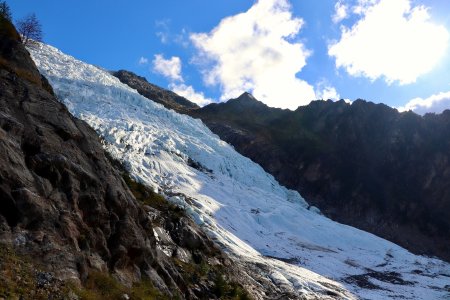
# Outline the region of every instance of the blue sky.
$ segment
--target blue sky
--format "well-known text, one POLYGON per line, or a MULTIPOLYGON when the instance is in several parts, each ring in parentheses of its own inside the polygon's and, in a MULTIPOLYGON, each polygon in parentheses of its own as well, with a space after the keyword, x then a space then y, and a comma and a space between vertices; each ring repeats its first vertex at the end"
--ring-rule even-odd
POLYGON ((110 70, 127 69, 147 78, 151 82, 173 90, 201 104, 211 101, 224 101, 245 91, 251 92, 260 100, 271 106, 295 109, 299 105, 306 105, 310 100, 324 98, 365 99, 419 112, 438 111, 450 106, 450 7, 447 0, 345 0, 338 1, 286 0, 210 0, 122 1, 90 0, 52 1, 8 0, 16 20, 32 12, 36 13, 43 26, 44 41, 81 60, 110 70))

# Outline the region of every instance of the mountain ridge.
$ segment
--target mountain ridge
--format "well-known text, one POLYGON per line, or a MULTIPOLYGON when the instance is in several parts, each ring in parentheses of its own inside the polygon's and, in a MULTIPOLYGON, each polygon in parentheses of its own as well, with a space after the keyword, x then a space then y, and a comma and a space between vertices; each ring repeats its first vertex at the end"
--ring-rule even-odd
POLYGON ((135 74, 125 70, 121 70, 110 73, 123 82, 131 85, 136 86, 140 94, 146 97, 156 99, 157 103, 159 103, 163 105, 167 108, 185 112, 193 109, 197 109, 200 107, 198 105, 190 101, 185 98, 180 96, 169 90, 163 89, 159 87, 148 82, 145 77, 140 77, 135 74))

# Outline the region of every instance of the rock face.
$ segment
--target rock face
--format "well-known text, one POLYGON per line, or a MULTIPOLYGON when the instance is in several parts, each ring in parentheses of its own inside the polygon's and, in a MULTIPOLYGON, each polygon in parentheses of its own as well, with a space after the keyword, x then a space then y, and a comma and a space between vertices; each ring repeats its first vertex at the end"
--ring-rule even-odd
POLYGON ((0 244, 32 258, 61 280, 71 279, 82 283, 92 271, 111 272, 123 283, 129 285, 146 277, 162 292, 192 299, 216 297, 214 279, 220 275, 213 271, 210 279, 187 279, 185 268, 214 260, 216 265, 226 268, 223 274, 225 278, 235 270, 227 259, 199 229, 195 224, 183 215, 176 217, 156 208, 145 206, 135 198, 120 174, 106 156, 96 132, 85 123, 71 116, 63 104, 56 99, 48 82, 40 75, 13 26, 0 16, 0 223, 0 244), (163 252, 157 229, 170 237, 165 241, 174 249, 169 253, 163 252), (183 261, 185 265, 177 264, 178 260, 183 261))
POLYGON ((166 108, 174 110, 181 113, 184 113, 190 110, 199 108, 199 106, 191 102, 185 98, 178 95, 173 92, 161 88, 148 82, 144 77, 137 76, 136 74, 123 70, 119 70, 119 71, 111 73, 115 76, 122 82, 137 90, 140 94, 152 100, 165 106, 166 108))
POLYGON ((41 251, 45 253, 44 262, 50 265, 56 264, 62 277, 85 277, 90 253, 100 259, 99 267, 104 268, 132 269, 135 262, 149 260, 156 256, 146 245, 155 245, 155 240, 145 236, 145 213, 137 207, 135 200, 122 181, 118 173, 114 171, 106 158, 96 133, 83 122, 72 117, 63 105, 59 103, 50 91, 43 88, 46 84, 36 69, 27 52, 16 37, 1 35, 1 59, 9 68, 0 68, 0 137, 0 186, 2 239, 15 239, 16 244, 26 246, 37 252, 41 251), (134 257, 125 256, 121 265, 118 259, 123 249, 136 252, 134 257), (90 251, 79 251, 83 248, 90 251))
MULTIPOLYGON (((258 163, 286 187, 297 190, 311 204, 319 207, 324 214, 335 220, 373 233, 396 243, 416 253, 437 256, 445 260, 450 261, 450 181, 450 110, 438 115, 428 115, 421 117, 411 112, 401 113, 385 105, 358 100, 351 105, 341 101, 315 101, 294 111, 271 108, 258 101, 251 94, 245 93, 239 97, 220 104, 211 104, 199 109, 184 108, 177 111, 201 119, 211 130, 233 146, 241 153, 258 163)), ((140 86, 129 85, 145 95, 141 90, 145 83, 140 81, 140 86)), ((155 91, 154 101, 159 101, 155 91)))

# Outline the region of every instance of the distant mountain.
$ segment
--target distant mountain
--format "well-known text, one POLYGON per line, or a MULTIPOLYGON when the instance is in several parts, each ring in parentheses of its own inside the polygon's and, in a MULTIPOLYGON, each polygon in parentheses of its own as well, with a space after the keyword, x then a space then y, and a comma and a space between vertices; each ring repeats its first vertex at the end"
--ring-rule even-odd
MULTIPOLYGON (((385 105, 358 100, 350 104, 340 101, 315 101, 294 111, 270 108, 247 93, 225 103, 211 104, 199 109, 184 108, 175 110, 201 119, 211 130, 233 146, 241 153, 258 163, 282 184, 299 191, 308 202, 320 208, 324 214, 338 221, 373 233, 396 243, 416 253, 438 256, 449 261, 450 255, 450 110, 438 115, 428 114, 422 117, 410 112, 401 113, 385 105)), ((142 86, 130 85, 141 93, 145 82, 141 82, 142 86)), ((156 96, 148 98, 157 102, 162 101, 156 96)), ((159 88, 163 94, 168 92, 159 88)))

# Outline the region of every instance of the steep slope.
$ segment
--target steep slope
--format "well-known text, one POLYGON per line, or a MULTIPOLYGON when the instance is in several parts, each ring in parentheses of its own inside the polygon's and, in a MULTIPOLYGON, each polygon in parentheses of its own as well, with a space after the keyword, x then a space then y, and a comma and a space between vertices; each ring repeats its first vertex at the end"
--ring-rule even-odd
POLYGON ((30 248, 36 247, 36 251, 44 251, 40 248, 47 247, 49 254, 42 259, 49 264, 56 264, 62 278, 79 277, 79 273, 87 265, 88 255, 82 252, 75 256, 67 248, 79 248, 79 239, 81 235, 88 237, 92 255, 104 264, 114 266, 113 258, 120 245, 107 245, 107 241, 115 234, 119 243, 129 247, 134 244, 145 255, 150 257, 155 256, 148 250, 144 251, 143 246, 147 241, 137 236, 122 236, 124 231, 137 232, 144 230, 137 221, 144 217, 136 206, 130 193, 123 185, 121 179, 108 163, 97 135, 86 123, 72 117, 64 106, 56 100, 48 86, 37 70, 28 53, 21 44, 18 36, 10 36, 1 34, 1 57, 2 61, 0 99, 1 149, 0 188, 2 215, 3 239, 12 241, 20 239, 30 248), (136 221, 119 223, 116 228, 112 228, 111 220, 106 216, 110 213, 119 216, 117 220, 126 218, 136 221))
MULTIPOLYGON (((0 16, 0 299, 67 299, 69 286, 65 286, 67 280, 75 282, 74 292, 78 292, 80 282, 98 286, 104 290, 99 291, 104 299, 123 299, 122 294, 132 290, 131 283, 142 282, 141 291, 152 291, 154 297, 161 292, 173 297, 194 299, 214 298, 226 294, 217 290, 227 291, 232 286, 237 292, 241 286, 228 284, 232 277, 236 279, 240 272, 196 225, 181 213, 165 204, 163 199, 142 188, 141 200, 145 202, 146 206, 136 200, 119 173, 108 160, 97 133, 83 121, 73 117, 64 105, 58 101, 46 79, 40 74, 12 25, 0 16), (210 268, 195 279, 190 278, 200 266, 210 268), (155 208, 151 208, 151 200, 159 203, 155 208), (109 277, 109 272, 124 285, 109 277)), ((142 298, 130 293, 133 300, 142 298)))
POLYGON ((215 133, 234 146, 237 150, 260 164, 283 184, 302 193, 310 203, 320 207, 324 214, 335 220, 369 231, 399 244, 417 253, 438 256, 450 260, 450 174, 450 110, 438 115, 419 116, 412 113, 400 113, 384 105, 357 100, 350 105, 344 102, 316 101, 295 111, 284 111, 268 107, 245 94, 238 98, 222 104, 211 104, 191 114, 203 120, 215 133))
POLYGON ((113 156, 123 161, 134 177, 147 185, 164 192, 173 202, 185 209, 198 224, 238 263, 246 268, 259 290, 261 298, 353 298, 352 294, 368 299, 382 299, 390 297, 401 297, 405 299, 437 299, 449 296, 448 279, 450 275, 450 265, 438 260, 414 255, 394 244, 365 232, 336 223, 321 215, 316 208, 309 206, 298 193, 280 186, 272 176, 264 172, 260 166, 242 156, 212 133, 202 122, 166 109, 140 95, 104 71, 76 60, 49 46, 42 45, 31 53, 40 70, 49 78, 58 96, 74 114, 89 123, 107 141, 106 148, 113 156))

